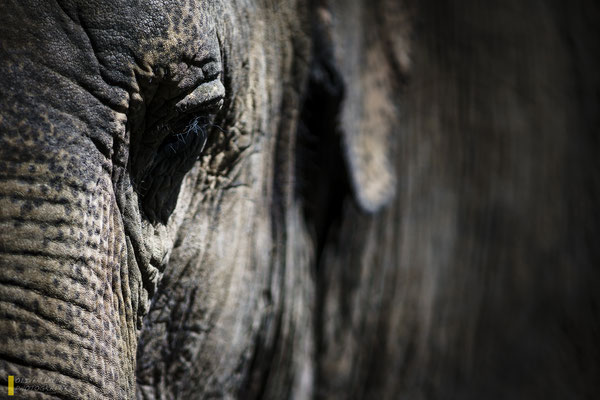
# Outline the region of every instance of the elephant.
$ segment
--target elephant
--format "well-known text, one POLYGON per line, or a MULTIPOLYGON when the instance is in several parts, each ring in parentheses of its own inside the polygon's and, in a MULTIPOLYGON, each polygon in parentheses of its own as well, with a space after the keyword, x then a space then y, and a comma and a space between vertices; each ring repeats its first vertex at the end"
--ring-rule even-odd
POLYGON ((600 6, 592 1, 446 0, 162 0, 158 1, 0 0, 0 376, 3 395, 42 399, 235 399, 582 399, 600 396, 600 212, 600 146, 598 131, 600 124, 600 6))

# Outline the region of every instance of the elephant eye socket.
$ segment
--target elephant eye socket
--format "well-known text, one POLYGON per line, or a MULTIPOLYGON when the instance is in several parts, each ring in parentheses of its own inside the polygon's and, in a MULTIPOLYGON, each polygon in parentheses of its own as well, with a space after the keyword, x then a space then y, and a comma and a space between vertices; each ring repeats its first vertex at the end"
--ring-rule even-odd
POLYGON ((153 222, 160 222, 165 223, 175 207, 181 183, 186 173, 190 170, 201 154, 207 142, 209 130, 212 126, 212 116, 202 115, 189 118, 173 123, 167 124, 161 128, 168 132, 166 137, 155 152, 152 161, 145 167, 147 168, 140 181, 139 191, 142 196, 142 202, 143 210, 148 218, 153 222))
MULTIPOLYGON (((154 97, 155 101, 147 105, 150 112, 146 112, 145 121, 139 125, 145 128, 132 133, 130 163, 133 183, 141 199, 141 208, 148 219, 153 223, 165 223, 175 208, 181 184, 185 176, 200 156, 209 138, 210 131, 215 127, 214 120, 224 101, 224 88, 218 76, 195 87, 186 95, 174 99, 166 100, 159 95, 154 97)), ((155 91, 169 93, 173 87, 160 87, 155 91)))

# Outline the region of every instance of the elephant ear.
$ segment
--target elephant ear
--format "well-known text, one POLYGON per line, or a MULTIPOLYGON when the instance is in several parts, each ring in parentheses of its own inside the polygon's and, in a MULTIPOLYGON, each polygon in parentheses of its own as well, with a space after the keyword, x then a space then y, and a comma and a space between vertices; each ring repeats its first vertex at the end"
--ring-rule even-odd
POLYGON ((376 212, 393 198, 396 188, 396 177, 394 161, 399 124, 398 93, 409 66, 408 37, 409 31, 405 12, 401 8, 397 0, 360 0, 330 0, 321 4, 317 12, 317 19, 323 33, 331 44, 335 67, 341 76, 345 90, 341 108, 339 125, 342 131, 342 144, 352 186, 357 202, 365 211, 376 212))

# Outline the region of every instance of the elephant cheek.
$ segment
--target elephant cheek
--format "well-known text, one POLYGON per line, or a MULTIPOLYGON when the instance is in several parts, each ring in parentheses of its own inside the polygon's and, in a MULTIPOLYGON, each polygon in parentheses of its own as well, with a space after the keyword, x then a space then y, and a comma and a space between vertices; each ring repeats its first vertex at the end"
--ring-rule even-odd
POLYGON ((0 347, 0 376, 16 376, 15 395, 30 396, 42 393, 63 398, 131 398, 134 392, 133 368, 136 343, 134 321, 128 276, 124 269, 127 250, 125 237, 109 174, 100 166, 81 164, 72 152, 58 151, 52 155, 25 162, 12 162, 3 157, 4 168, 0 173, 0 335, 3 343, 0 347))

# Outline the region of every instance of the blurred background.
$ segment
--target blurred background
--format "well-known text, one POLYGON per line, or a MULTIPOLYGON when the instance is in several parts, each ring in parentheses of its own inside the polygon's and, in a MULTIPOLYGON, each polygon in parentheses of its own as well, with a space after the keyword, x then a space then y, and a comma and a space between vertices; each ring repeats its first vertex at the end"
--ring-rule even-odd
POLYGON ((593 1, 378 1, 352 6, 340 0, 327 3, 333 13, 333 29, 340 37, 357 28, 363 36, 365 51, 373 61, 360 71, 362 81, 376 82, 365 91, 384 104, 387 116, 371 119, 389 131, 397 187, 393 205, 374 215, 364 214, 349 198, 342 202, 341 216, 328 233, 336 240, 323 248, 318 276, 321 312, 317 324, 319 398, 494 399, 600 399, 600 132, 600 5, 593 1), (356 11, 356 24, 336 25, 336 16, 356 11))

